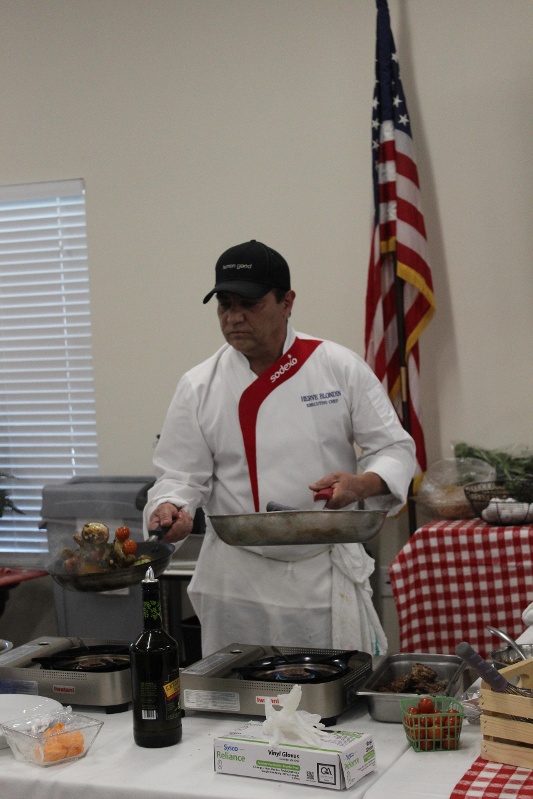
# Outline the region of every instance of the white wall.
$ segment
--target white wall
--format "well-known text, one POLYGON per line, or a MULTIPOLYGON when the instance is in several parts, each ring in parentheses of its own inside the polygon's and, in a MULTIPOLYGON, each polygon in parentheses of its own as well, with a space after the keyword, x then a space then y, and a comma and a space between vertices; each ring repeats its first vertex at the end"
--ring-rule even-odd
MULTIPOLYGON (((255 237, 282 251, 291 265, 297 298, 293 321, 299 330, 335 339, 363 353, 364 307, 371 215, 370 119, 374 75, 375 11, 373 0, 40 0, 0 0, 1 184, 81 177, 86 180, 100 471, 109 474, 150 473, 153 443, 180 372, 211 353, 221 343, 213 307, 200 302, 213 283, 215 259, 227 246, 255 237)), ((438 312, 421 343, 423 419, 430 462, 450 454, 452 442, 462 440, 490 447, 533 444, 531 345, 533 329, 533 282, 531 276, 533 85, 533 2, 524 0, 388 0, 417 151, 438 312)), ((386 560, 399 548, 394 535, 384 546, 386 560)))

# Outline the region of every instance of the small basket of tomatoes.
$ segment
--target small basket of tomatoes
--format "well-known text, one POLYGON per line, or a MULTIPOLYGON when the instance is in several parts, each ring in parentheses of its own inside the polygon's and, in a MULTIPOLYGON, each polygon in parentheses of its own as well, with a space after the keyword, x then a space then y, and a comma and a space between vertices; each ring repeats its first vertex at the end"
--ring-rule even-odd
POLYGON ((464 713, 462 704, 454 698, 445 696, 423 696, 416 702, 412 698, 400 699, 400 704, 404 729, 408 740, 415 751, 441 751, 458 749, 464 713))

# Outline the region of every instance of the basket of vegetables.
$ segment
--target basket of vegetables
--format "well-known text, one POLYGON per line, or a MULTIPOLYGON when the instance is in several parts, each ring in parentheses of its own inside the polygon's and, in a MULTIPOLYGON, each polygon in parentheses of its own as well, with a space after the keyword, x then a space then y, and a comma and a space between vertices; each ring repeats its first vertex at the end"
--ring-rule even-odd
POLYGON ((458 749, 464 714, 462 704, 456 699, 446 696, 423 696, 414 704, 412 699, 401 699, 400 704, 404 729, 408 740, 414 750, 418 752, 425 751, 446 751, 458 749))

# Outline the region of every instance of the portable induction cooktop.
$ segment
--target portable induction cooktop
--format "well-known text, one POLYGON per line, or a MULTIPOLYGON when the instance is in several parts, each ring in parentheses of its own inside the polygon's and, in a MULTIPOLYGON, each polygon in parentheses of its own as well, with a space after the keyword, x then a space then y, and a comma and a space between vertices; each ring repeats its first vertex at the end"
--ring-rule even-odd
POLYGON ((270 697, 275 701, 280 694, 289 693, 296 683, 303 689, 299 709, 320 715, 322 722, 329 726, 356 701, 358 689, 372 672, 372 659, 369 653, 327 649, 314 649, 232 644, 181 670, 182 706, 188 710, 264 716, 265 698, 270 697))
POLYGON ((66 705, 104 708, 108 714, 127 710, 131 699, 131 674, 128 648, 129 642, 103 639, 83 639, 64 637, 49 637, 43 636, 0 655, 0 693, 31 694, 53 698, 66 705))

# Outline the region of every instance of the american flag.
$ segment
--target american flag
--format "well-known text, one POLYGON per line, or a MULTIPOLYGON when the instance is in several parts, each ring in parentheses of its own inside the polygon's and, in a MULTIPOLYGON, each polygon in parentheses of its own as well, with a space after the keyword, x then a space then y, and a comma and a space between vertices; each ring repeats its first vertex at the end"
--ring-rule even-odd
POLYGON ((376 80, 373 101, 372 128, 372 158, 375 214, 371 248, 366 301, 365 358, 383 384, 395 406, 403 423, 415 440, 417 455, 417 474, 424 473, 427 465, 424 437, 420 419, 419 374, 419 352, 418 339, 434 314, 434 298, 431 274, 427 261, 427 242, 409 116, 400 77, 399 67, 386 0, 377 0, 376 80))

